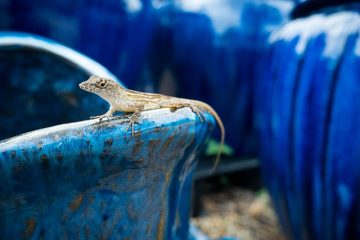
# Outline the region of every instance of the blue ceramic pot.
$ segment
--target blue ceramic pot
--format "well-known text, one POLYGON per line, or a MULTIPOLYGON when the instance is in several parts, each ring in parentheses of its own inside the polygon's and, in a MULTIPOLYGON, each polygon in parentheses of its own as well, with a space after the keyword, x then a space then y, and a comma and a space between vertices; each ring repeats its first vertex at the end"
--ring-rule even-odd
MULTIPOLYGON (((131 131, 126 131, 127 126, 116 121, 100 124, 95 120, 61 125, 28 133, 0 142, 0 222, 3 239, 64 239, 68 238, 93 239, 187 239, 189 234, 189 220, 192 178, 195 167, 194 157, 210 133, 209 128, 214 125, 196 120, 190 109, 182 109, 173 114, 168 110, 153 111, 144 115, 141 127, 135 127, 136 134, 131 136, 131 131)), ((204 116, 211 121, 211 115, 204 116)))
POLYGON ((98 97, 79 89, 77 84, 92 75, 100 75, 117 79, 100 65, 92 60, 72 50, 54 42, 32 35, 16 33, 2 33, 0 37, 0 58, 3 59, 0 69, 2 78, 0 92, 0 127, 1 139, 38 128, 43 128, 0 141, 0 221, 1 239, 187 239, 189 235, 190 197, 194 170, 196 165, 196 155, 214 126, 214 120, 210 114, 204 112, 205 121, 198 119, 190 109, 185 108, 172 113, 168 108, 142 113, 141 124, 135 126, 135 135, 131 134, 126 125, 118 120, 100 123, 97 119, 54 126, 59 123, 70 122, 88 119, 91 115, 103 113, 109 108, 106 103, 98 97))
POLYGON ((264 179, 270 191, 283 227, 290 239, 360 239, 360 208, 359 204, 360 174, 360 84, 359 80, 360 72, 359 35, 360 23, 359 4, 354 4, 337 8, 331 8, 317 14, 289 22, 270 38, 271 44, 267 57, 263 63, 261 83, 258 92, 263 97, 262 104, 258 104, 262 121, 260 125, 262 140, 262 166, 264 179))

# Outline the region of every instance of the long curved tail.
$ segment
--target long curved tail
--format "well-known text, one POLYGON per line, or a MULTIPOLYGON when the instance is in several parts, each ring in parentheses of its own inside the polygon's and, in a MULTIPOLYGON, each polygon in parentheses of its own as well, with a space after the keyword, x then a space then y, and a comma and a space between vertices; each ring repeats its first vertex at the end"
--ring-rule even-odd
POLYGON ((220 162, 221 156, 221 154, 223 150, 225 138, 225 128, 221 119, 215 110, 209 105, 203 102, 194 100, 196 104, 197 105, 205 109, 211 113, 214 117, 221 131, 220 147, 218 149, 217 155, 213 166, 210 172, 210 175, 214 173, 218 166, 220 162))

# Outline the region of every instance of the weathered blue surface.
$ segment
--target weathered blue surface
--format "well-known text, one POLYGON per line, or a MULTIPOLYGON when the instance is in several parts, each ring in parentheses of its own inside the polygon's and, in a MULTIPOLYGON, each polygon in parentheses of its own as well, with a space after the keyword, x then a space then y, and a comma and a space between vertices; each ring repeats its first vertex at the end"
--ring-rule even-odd
POLYGON ((78 53, 55 42, 33 35, 17 33, 4 32, 0 34, 0 71, 1 79, 0 96, 1 100, 0 109, 0 139, 7 138, 25 132, 62 123, 77 121, 83 119, 87 119, 92 115, 97 115, 103 113, 108 108, 108 104, 98 97, 80 90, 78 84, 86 79, 91 75, 97 75, 106 76, 117 79, 103 67, 92 60, 78 53))
POLYGON ((191 184, 195 165, 194 157, 214 126, 213 118, 204 112, 207 122, 201 121, 186 107, 173 113, 166 109, 142 113, 142 124, 134 126, 136 133, 132 136, 130 131, 125 131, 127 125, 114 121, 97 124, 98 119, 57 126, 32 132, 0 142, 0 222, 2 238, 7 239, 27 238, 32 239, 63 239, 67 238, 88 239, 188 239, 191 184))
POLYGON ((163 92, 172 95, 202 100, 211 104, 220 114, 228 131, 226 141, 236 152, 236 157, 253 157, 257 152, 257 144, 253 127, 253 99, 255 66, 259 59, 267 36, 286 21, 294 1, 263 0, 258 1, 248 0, 196 1, 192 0, 170 0, 166 1, 150 0, 111 0, 107 1, 77 0, 68 1, 58 0, 34 0, 29 2, 21 0, 0 0, 0 30, 12 30, 32 32, 54 39, 83 53, 104 65, 129 87, 149 91, 163 92), (165 87, 171 85, 170 89, 165 87))
POLYGON ((360 174, 360 90, 359 80, 360 72, 359 36, 360 22, 359 5, 353 4, 340 9, 354 9, 340 12, 337 8, 302 19, 295 20, 287 24, 278 32, 271 37, 271 47, 263 65, 261 82, 258 89, 259 95, 263 97, 257 104, 259 110, 258 121, 263 142, 262 147, 262 164, 264 179, 270 191, 282 224, 288 235, 292 239, 360 239, 360 208, 359 204, 360 174))

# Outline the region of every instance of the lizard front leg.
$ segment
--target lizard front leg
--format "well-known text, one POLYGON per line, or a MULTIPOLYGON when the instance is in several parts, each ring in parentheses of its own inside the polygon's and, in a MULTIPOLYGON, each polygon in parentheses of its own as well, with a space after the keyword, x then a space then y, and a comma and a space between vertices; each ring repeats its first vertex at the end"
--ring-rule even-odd
POLYGON ((101 121, 105 118, 107 118, 109 121, 109 118, 113 116, 113 115, 116 111, 115 110, 111 105, 109 109, 105 114, 101 115, 95 116, 90 117, 90 119, 99 119, 99 121, 101 121))
MULTIPOLYGON (((131 126, 132 132, 132 136, 134 133, 134 124, 139 123, 139 120, 140 114, 143 109, 144 108, 139 108, 139 109, 135 111, 132 113, 125 115, 126 119, 122 119, 121 123, 122 122, 128 122, 129 124, 125 131, 127 131, 131 126)), ((95 116, 94 116, 89 119, 99 119, 99 121, 101 121, 106 118, 108 120, 111 118, 116 111, 114 108, 114 107, 111 106, 108 111, 104 114, 103 115, 95 116)), ((118 117, 122 117, 120 116, 115 116, 118 117)))

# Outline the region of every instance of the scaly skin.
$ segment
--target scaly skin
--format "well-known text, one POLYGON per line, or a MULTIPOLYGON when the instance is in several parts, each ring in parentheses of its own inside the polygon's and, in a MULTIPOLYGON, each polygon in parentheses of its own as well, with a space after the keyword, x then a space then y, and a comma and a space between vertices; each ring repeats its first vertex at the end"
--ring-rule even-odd
POLYGON ((138 119, 142 111, 152 110, 164 108, 170 108, 171 112, 181 108, 188 107, 202 120, 203 120, 200 109, 203 108, 213 115, 219 125, 221 132, 221 140, 220 145, 213 168, 211 171, 212 173, 216 169, 219 163, 221 154, 223 148, 225 136, 225 129, 221 119, 213 108, 209 105, 203 102, 194 100, 173 97, 160 94, 148 93, 140 92, 127 89, 119 85, 115 80, 94 76, 79 84, 79 87, 84 90, 96 94, 105 100, 110 104, 109 110, 103 115, 92 117, 90 118, 99 118, 100 120, 112 117, 115 112, 133 113, 128 119, 133 133, 133 125, 138 122, 138 119))

